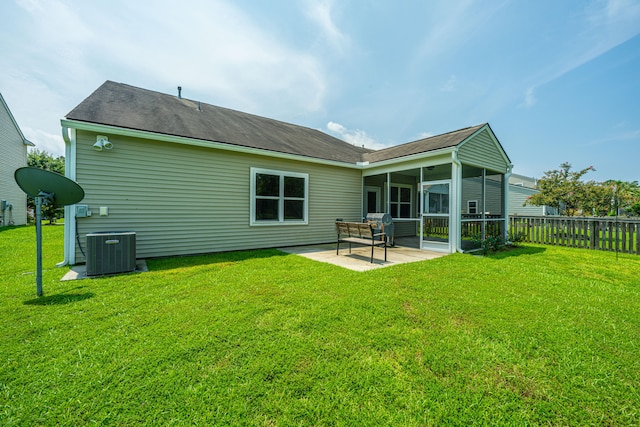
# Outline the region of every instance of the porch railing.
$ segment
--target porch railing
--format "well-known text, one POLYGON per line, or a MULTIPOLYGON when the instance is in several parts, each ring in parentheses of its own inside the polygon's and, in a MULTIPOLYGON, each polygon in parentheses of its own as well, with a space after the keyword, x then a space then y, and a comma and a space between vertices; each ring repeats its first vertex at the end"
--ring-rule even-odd
POLYGON ((598 217, 572 217, 550 216, 510 216, 509 223, 509 232, 511 237, 518 236, 522 241, 535 243, 609 251, 614 251, 640 255, 640 218, 628 219, 608 217, 604 218, 598 217))

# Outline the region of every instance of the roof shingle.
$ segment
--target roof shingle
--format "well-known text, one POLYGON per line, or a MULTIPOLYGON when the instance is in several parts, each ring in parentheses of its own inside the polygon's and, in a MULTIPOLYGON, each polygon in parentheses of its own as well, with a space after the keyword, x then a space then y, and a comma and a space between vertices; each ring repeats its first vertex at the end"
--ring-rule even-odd
POLYGON ((474 126, 442 134, 395 146, 364 154, 362 159, 371 163, 403 157, 451 147, 455 147, 484 126, 485 124, 474 126))
POLYGON ((355 163, 362 160, 362 155, 370 150, 355 146, 316 130, 271 119, 156 92, 110 81, 107 81, 65 116, 67 119, 157 133, 236 145, 341 162, 355 163))
POLYGON ((65 116, 70 120, 98 124, 228 144, 339 162, 354 163, 366 161, 371 163, 403 157, 458 145, 484 125, 475 126, 376 151, 353 145, 317 130, 255 115, 110 81, 107 81, 65 116))

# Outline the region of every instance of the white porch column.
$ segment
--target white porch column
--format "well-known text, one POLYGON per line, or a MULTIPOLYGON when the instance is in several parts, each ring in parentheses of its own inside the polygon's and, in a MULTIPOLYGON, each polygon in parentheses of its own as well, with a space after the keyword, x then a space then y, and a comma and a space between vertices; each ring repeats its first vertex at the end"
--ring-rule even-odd
POLYGON ((513 168, 513 164, 509 164, 506 174, 504 175, 503 186, 503 201, 504 205, 503 212, 505 224, 504 225, 504 239, 507 240, 509 239, 509 181, 513 168))
POLYGON ((457 151, 452 151, 452 168, 451 195, 452 201, 451 205, 452 212, 450 212, 450 230, 449 237, 451 240, 451 247, 452 251, 462 252, 461 241, 461 218, 462 196, 461 185, 462 187, 462 166, 457 157, 457 151))

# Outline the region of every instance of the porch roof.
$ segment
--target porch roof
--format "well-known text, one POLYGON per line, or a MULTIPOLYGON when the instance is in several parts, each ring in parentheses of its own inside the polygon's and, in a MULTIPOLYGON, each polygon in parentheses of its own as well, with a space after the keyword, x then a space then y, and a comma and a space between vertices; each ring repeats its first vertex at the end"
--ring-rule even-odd
POLYGON ((486 123, 475 126, 469 127, 439 135, 429 137, 415 141, 371 152, 363 154, 363 160, 372 163, 428 152, 436 150, 455 147, 486 125, 486 123))

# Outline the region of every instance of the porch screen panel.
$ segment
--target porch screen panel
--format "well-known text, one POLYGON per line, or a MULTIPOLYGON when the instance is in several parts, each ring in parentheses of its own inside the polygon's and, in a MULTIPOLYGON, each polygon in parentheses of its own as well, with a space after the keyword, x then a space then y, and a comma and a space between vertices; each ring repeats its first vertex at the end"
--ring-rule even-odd
POLYGON ((487 237, 504 235, 504 217, 505 213, 504 198, 504 175, 496 172, 463 164, 462 173, 462 201, 461 234, 462 248, 466 250, 479 247, 479 242, 487 237), (472 206, 476 212, 470 212, 472 206))

